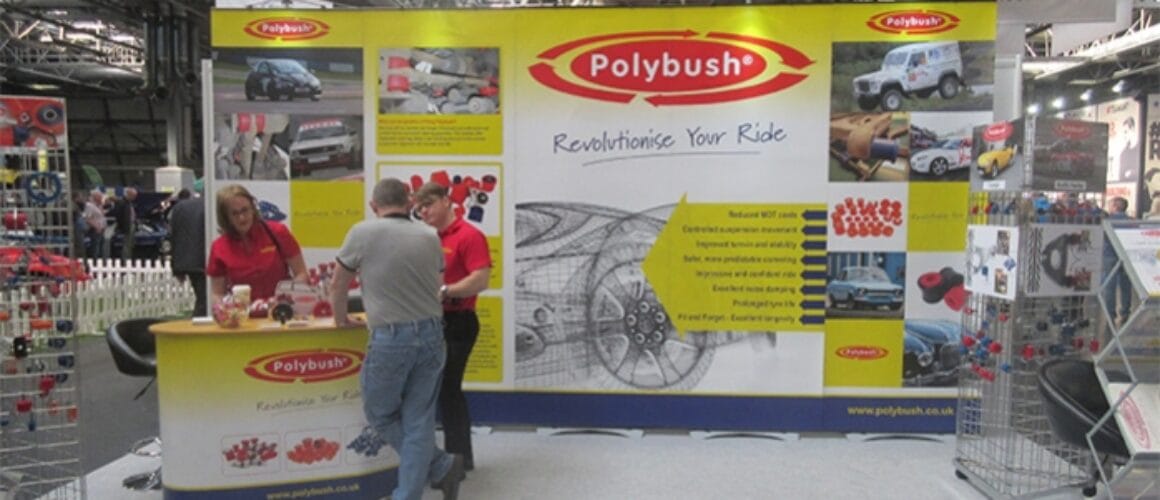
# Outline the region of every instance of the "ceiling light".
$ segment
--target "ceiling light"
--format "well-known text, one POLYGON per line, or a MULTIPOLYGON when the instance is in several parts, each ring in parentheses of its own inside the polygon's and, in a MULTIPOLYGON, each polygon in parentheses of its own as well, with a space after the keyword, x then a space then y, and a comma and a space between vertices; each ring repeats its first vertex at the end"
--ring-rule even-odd
POLYGON ((1066 102, 1064 97, 1060 96, 1055 98, 1051 103, 1052 108, 1058 110, 1063 108, 1066 102))
POLYGON ((1091 100, 1093 93, 1091 89, 1087 89, 1080 95, 1080 99, 1085 102, 1089 102, 1091 100))
POLYGON ((1034 115, 1039 113, 1040 109, 1040 105, 1037 103, 1032 103, 1031 105, 1027 106, 1026 111, 1028 115, 1034 115))
POLYGON ((1113 85, 1112 90, 1113 91, 1117 93, 1122 93, 1126 86, 1125 80, 1119 80, 1113 85))

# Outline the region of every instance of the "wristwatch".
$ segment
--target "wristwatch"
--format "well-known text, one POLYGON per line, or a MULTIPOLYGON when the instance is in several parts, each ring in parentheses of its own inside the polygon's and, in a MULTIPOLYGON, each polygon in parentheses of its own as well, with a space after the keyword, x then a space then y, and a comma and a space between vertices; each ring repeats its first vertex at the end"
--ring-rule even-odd
POLYGON ((445 299, 449 298, 448 291, 448 286, 445 284, 440 287, 439 291, 439 295, 441 299, 445 299))

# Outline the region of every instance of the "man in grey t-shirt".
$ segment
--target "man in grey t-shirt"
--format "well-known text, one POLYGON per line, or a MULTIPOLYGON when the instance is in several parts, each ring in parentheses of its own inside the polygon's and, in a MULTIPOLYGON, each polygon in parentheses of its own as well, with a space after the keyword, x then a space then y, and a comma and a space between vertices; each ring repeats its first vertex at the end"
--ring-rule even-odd
POLYGON ((363 325, 362 321, 348 315, 347 307, 349 284, 359 274, 370 339, 360 377, 364 409, 369 426, 362 437, 373 442, 390 444, 400 456, 397 488, 389 495, 396 500, 420 500, 427 482, 443 491, 444 500, 457 499, 460 480, 464 478, 464 457, 447 453, 435 446, 435 403, 446 358, 439 291, 442 281, 443 258, 439 238, 431 229, 410 219, 410 196, 406 185, 398 179, 386 178, 375 184, 370 205, 377 218, 356 223, 348 233, 336 259, 338 263, 330 292, 337 328, 347 328, 363 325))

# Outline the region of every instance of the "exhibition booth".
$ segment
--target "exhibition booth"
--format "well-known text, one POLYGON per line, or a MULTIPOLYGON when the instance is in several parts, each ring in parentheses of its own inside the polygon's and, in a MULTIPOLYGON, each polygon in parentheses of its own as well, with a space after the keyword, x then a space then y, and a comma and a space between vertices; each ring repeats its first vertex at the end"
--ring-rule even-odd
MULTIPOLYGON (((1111 476, 1079 442, 1057 444, 1058 422, 1048 419, 1037 388, 1040 367, 1057 358, 1096 358, 1099 387, 1123 383, 1096 418, 1128 427, 1117 409, 1133 395, 1141 402, 1158 381, 1130 369, 1137 357, 1154 360, 1155 259, 1132 258, 1154 243, 1153 226, 1122 228, 1125 244, 1101 220, 1105 197, 1124 196, 1136 215, 1160 188, 1154 129, 1160 130, 1160 95, 1126 97, 1041 116, 996 121, 996 3, 952 2, 696 7, 640 9, 342 10, 215 10, 212 15, 213 60, 203 62, 205 192, 238 183, 256 196, 261 217, 288 225, 320 284, 351 225, 372 216, 366 203, 377 180, 394 176, 416 188, 428 180, 446 185, 456 212, 487 236, 494 267, 477 305, 481 328, 465 377, 476 424, 582 428, 691 429, 756 432, 953 433, 960 439, 955 470, 991 495, 1021 495, 1111 476), (1105 246, 1134 278, 1132 315, 1117 319, 1101 302, 1105 246), (1029 492, 989 473, 1014 468, 1055 481, 1029 492), (994 447, 1025 452, 1035 463, 1014 463, 985 454, 994 447)), ((320 492, 358 499, 393 482, 397 457, 390 448, 367 447, 358 381, 366 334, 320 317, 289 322, 257 318, 230 327, 180 320, 154 325, 165 498, 228 498, 320 492)), ((206 197, 206 235, 217 232, 212 197, 206 197)), ((1143 444, 1131 450, 1150 460, 1158 451, 1143 444)))

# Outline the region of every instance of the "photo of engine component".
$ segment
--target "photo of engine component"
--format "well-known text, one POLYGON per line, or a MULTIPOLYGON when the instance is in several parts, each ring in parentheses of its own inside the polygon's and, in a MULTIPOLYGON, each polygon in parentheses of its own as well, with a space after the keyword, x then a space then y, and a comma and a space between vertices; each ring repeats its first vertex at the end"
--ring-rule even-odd
POLYGON ((499 52, 497 48, 408 48, 379 50, 379 114, 498 114, 500 110, 499 83, 499 52))
POLYGON ((908 177, 910 152, 909 139, 909 119, 905 113, 847 113, 832 115, 830 123, 829 147, 831 162, 830 181, 906 181, 908 177))

